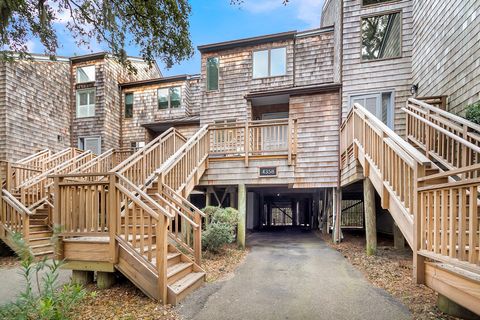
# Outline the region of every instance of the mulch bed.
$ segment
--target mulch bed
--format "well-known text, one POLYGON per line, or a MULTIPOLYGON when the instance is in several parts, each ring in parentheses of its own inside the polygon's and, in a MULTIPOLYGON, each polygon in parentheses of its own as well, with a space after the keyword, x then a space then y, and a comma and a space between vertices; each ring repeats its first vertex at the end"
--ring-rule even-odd
MULTIPOLYGON (((174 307, 169 305, 165 306, 161 305, 147 297, 143 293, 127 280, 121 277, 119 282, 111 288, 103 290, 98 290, 93 284, 86 288, 91 294, 74 308, 70 318, 74 320, 92 319, 96 320, 111 319, 120 319, 125 320, 129 319, 162 320, 176 320, 181 318, 177 313, 174 307)), ((207 282, 212 282, 227 279, 244 259, 248 251, 244 250, 240 250, 233 244, 224 247, 218 254, 213 254, 208 252, 203 254, 202 267, 207 273, 207 282)))
POLYGON ((414 319, 427 320, 437 320, 441 319, 450 320, 457 319, 440 312, 436 306, 436 301, 437 297, 435 292, 429 288, 423 285, 414 284, 413 277, 412 252, 408 247, 403 250, 397 250, 393 248, 393 240, 386 237, 379 237, 377 251, 377 255, 368 257, 365 253, 365 239, 363 233, 353 232, 344 232, 344 239, 341 243, 337 244, 332 243, 330 235, 319 235, 325 240, 328 245, 340 252, 359 270, 363 273, 368 280, 374 285, 385 290, 393 296, 404 303, 412 313, 414 319))

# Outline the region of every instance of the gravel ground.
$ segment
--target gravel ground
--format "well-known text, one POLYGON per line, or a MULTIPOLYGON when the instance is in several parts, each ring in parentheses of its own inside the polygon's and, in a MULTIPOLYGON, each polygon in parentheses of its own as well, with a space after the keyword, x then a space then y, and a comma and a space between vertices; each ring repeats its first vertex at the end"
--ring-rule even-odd
POLYGON ((363 233, 353 231, 344 233, 344 240, 339 244, 333 244, 330 235, 318 235, 322 238, 333 248, 342 253, 357 269, 361 271, 370 282, 377 287, 382 288, 405 304, 412 313, 414 319, 425 320, 448 320, 457 319, 441 312, 436 306, 436 301, 437 297, 435 292, 426 286, 415 284, 413 280, 412 251, 408 248, 401 250, 395 250, 393 247, 393 239, 379 235, 377 256, 366 256, 365 251, 365 239, 363 233))

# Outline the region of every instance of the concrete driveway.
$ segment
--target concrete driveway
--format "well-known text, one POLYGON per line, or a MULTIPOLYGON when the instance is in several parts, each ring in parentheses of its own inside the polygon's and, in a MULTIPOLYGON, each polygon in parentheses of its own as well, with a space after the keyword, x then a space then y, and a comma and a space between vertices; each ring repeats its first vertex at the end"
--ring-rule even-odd
POLYGON ((245 261, 237 270, 234 277, 226 281, 208 284, 187 297, 179 308, 179 312, 186 319, 259 319, 263 320, 274 319, 410 319, 411 316, 407 308, 384 291, 374 287, 338 252, 330 248, 321 240, 312 233, 299 232, 255 233, 248 238, 248 244, 252 248, 245 261))

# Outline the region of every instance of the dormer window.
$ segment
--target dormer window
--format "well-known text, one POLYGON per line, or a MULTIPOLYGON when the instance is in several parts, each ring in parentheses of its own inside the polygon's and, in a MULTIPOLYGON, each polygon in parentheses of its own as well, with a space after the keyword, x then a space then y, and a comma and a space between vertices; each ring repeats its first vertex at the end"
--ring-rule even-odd
POLYGON ((95 80, 95 65, 90 65, 92 66, 78 67, 77 70, 77 83, 81 83, 94 82, 95 80))
POLYGON ((265 50, 257 51, 253 52, 253 78, 262 78, 269 77, 282 76, 286 74, 286 50, 285 46, 280 48, 276 48, 265 50))

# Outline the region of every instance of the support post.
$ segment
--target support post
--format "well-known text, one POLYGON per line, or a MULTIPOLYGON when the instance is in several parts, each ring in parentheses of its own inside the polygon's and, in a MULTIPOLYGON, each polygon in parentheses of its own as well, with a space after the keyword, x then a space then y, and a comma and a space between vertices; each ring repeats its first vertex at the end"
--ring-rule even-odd
POLYGON ((425 257, 419 254, 418 251, 423 249, 422 228, 422 219, 424 218, 422 215, 422 202, 419 196, 418 188, 424 185, 417 180, 425 175, 425 165, 417 165, 416 169, 414 172, 414 179, 413 204, 414 225, 413 244, 413 275, 414 279, 417 284, 425 284, 425 257))
POLYGON ((397 249, 404 249, 405 247, 405 239, 400 229, 396 223, 394 223, 393 226, 394 245, 394 248, 397 249))
POLYGON ((88 284, 93 282, 94 275, 93 271, 73 270, 72 271, 72 277, 71 281, 75 284, 79 284, 84 286, 88 284))
POLYGON ((117 251, 116 248, 116 242, 115 238, 117 230, 117 214, 120 215, 116 208, 117 202, 116 182, 117 180, 115 173, 111 173, 109 177, 109 190, 108 194, 109 204, 109 224, 108 228, 109 234, 109 250, 110 260, 113 264, 118 263, 117 251))
POLYGON ((239 184, 238 187, 238 205, 239 219, 237 233, 237 243, 239 247, 243 249, 245 248, 246 226, 246 203, 247 195, 246 188, 245 184, 239 184))
POLYGON ((366 255, 375 255, 377 248, 376 223, 376 218, 375 195, 375 190, 373 185, 369 178, 365 178, 363 182, 364 195, 365 217, 366 246, 366 255))
POLYGON ((338 188, 333 188, 332 193, 333 191, 333 207, 334 213, 333 230, 332 237, 333 235, 333 240, 336 244, 340 242, 342 237, 341 234, 341 192, 338 188))
POLYGON ((111 287, 116 281, 115 274, 112 272, 107 272, 97 271, 97 287, 100 289, 106 289, 111 287))
POLYGON ((158 298, 162 300, 162 304, 165 305, 167 304, 167 264, 168 240, 168 228, 169 220, 165 215, 160 215, 157 223, 156 234, 157 239, 156 240, 156 256, 157 260, 158 282, 158 298))
POLYGON ((193 238, 194 244, 194 253, 195 263, 200 266, 201 264, 202 253, 201 242, 201 235, 202 229, 201 216, 197 213, 196 212, 194 218, 195 222, 198 226, 199 227, 194 230, 194 240, 193 238))

